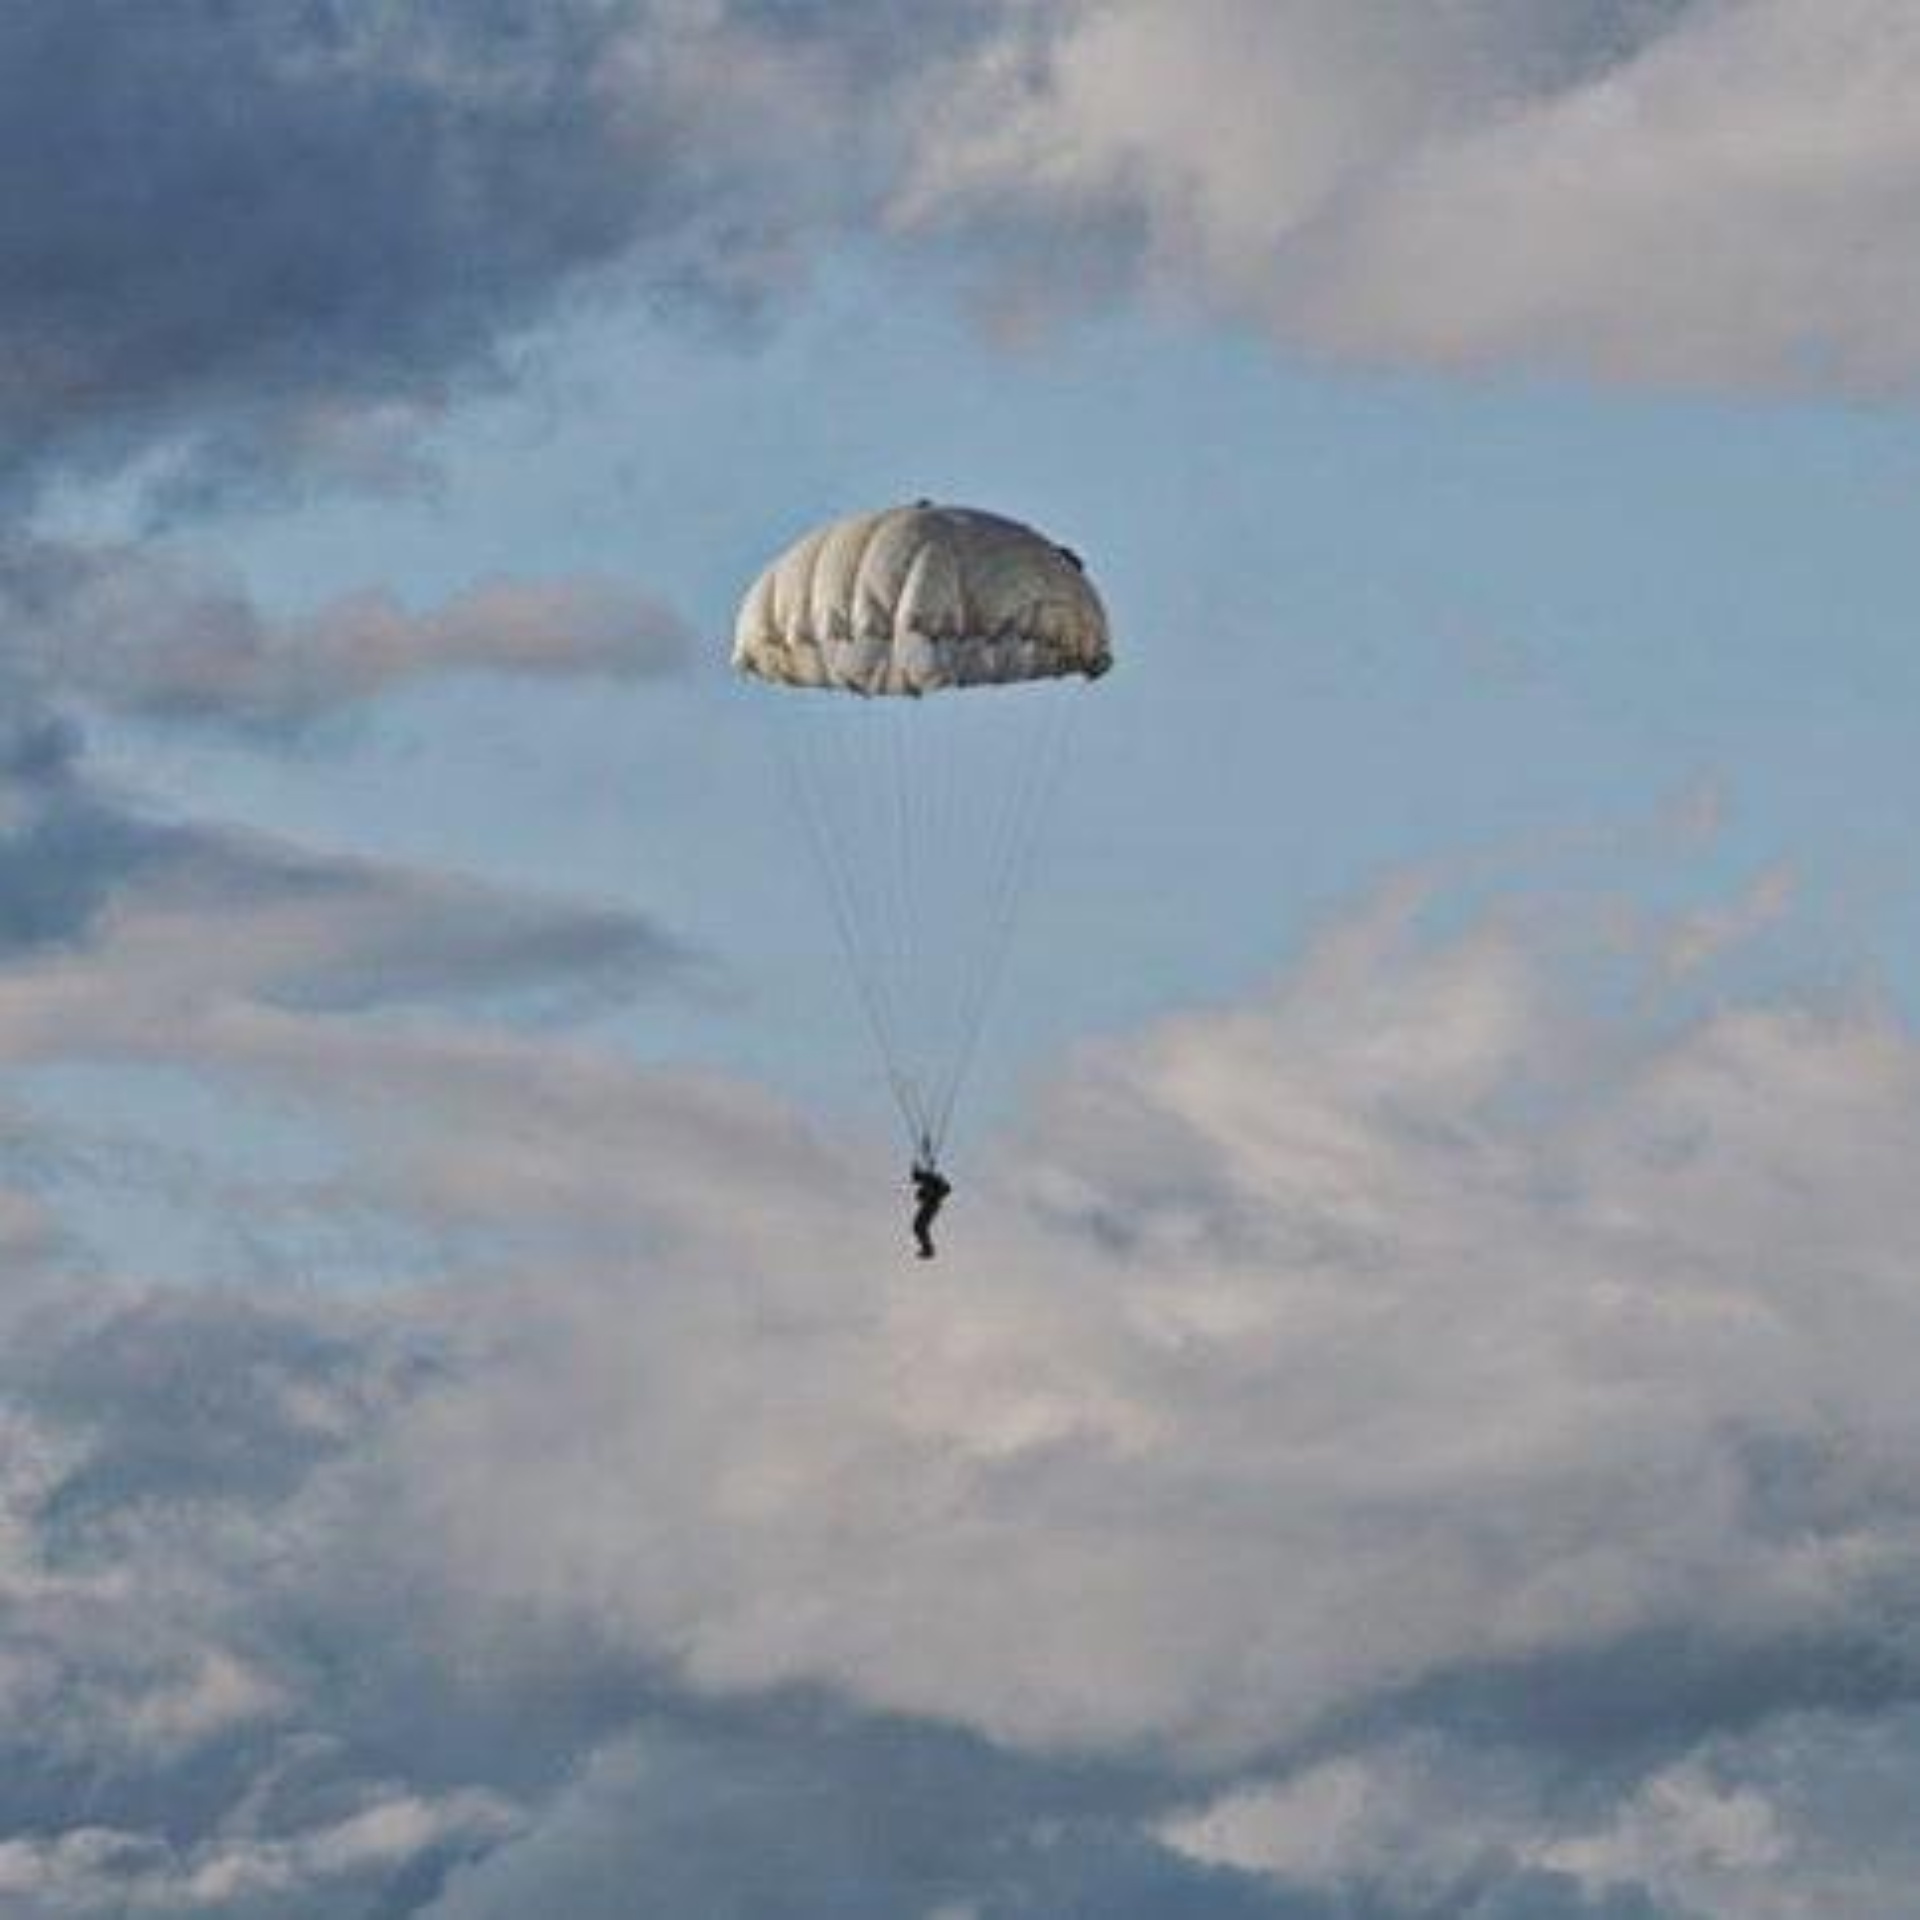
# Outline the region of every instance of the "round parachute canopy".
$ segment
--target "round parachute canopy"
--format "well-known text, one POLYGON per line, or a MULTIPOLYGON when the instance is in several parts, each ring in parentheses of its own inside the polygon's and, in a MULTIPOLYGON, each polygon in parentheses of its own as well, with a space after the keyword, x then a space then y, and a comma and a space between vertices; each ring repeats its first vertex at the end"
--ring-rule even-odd
POLYGON ((984 511, 922 502, 840 520, 803 536, 764 571, 745 598, 736 623, 733 664, 746 675, 789 686, 898 697, 1074 676, 1097 678, 1112 665, 1106 614, 1077 557, 1028 526, 984 511))

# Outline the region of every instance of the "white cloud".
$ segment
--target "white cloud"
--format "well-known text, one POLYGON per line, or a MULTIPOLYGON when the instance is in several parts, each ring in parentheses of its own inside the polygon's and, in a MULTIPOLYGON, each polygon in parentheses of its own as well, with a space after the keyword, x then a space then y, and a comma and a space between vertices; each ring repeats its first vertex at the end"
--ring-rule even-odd
POLYGON ((257 498, 317 474, 381 487, 407 475, 411 432, 472 382, 503 377, 507 343, 593 278, 623 268, 647 298, 713 313, 763 297, 794 242, 863 202, 841 74, 885 71, 890 35, 872 30, 881 8, 788 9, 747 0, 556 0, 446 13, 315 11, 292 0, 169 15, 24 0, 0 13, 0 145, 9 164, 33 164, 42 187, 0 209, 0 242, 16 268, 0 291, 0 484, 21 498, 54 469, 89 472, 135 456, 161 460, 157 491, 173 507, 243 487, 257 498), (246 112, 191 111, 212 72, 223 73, 246 112))
MULTIPOLYGON (((962 66, 898 199, 895 218, 910 229, 1103 235, 1113 268, 1183 299, 1195 294, 1308 349, 1412 365, 1544 368, 1635 381, 1844 390, 1907 388, 1920 370, 1920 260, 1904 213, 1920 180, 1920 35, 1901 0, 1600 0, 1552 9, 1491 0, 1435 8, 1416 1, 1072 0, 1009 7, 1004 32, 962 66)), ((1020 247, 1007 300, 1060 302, 1042 249, 1020 247)))
MULTIPOLYGON (((757 1091, 508 1031, 347 1020, 249 999, 242 981, 158 1025, 140 1000, 149 965, 0 1027, 7 1048, 179 1061, 339 1126, 335 1202, 415 1221, 466 1252, 457 1280, 348 1306, 179 1294, 14 1306, 7 1386, 23 1439, 10 1534, 12 1753, 113 1755, 116 1777, 211 1769, 229 1806, 287 1741, 326 1735, 328 1784, 294 1796, 305 1831, 424 1717, 465 1729, 395 1791, 499 1793, 528 1833, 447 1910, 497 1913, 587 1870, 559 1843, 536 1845, 566 1754, 631 1734, 642 1700, 755 1731, 755 1830, 799 1789, 772 1701, 824 1696, 869 1730, 919 1720, 995 1741, 1028 1809, 1101 1766, 1157 1782, 1130 1873, 1214 1872, 1245 1913, 1248 1877, 1333 1888, 1395 1868, 1405 1910, 1463 1873, 1515 1874, 1563 1899, 1629 1879, 1710 1912, 1768 1846, 1803 1880, 1837 1847, 1834 1810, 1713 1742, 1815 1706, 1871 1728, 1908 1686, 1920 1546, 1915 1483, 1920 1042, 1876 1005, 1717 1002, 1650 926, 1614 1024, 1587 1004, 1588 924, 1499 911, 1443 939, 1423 933, 1427 893, 1407 883, 1332 927, 1268 993, 1093 1052, 960 1189, 941 1262, 908 1262, 898 1182, 757 1091)), ((677 1844, 679 1788, 618 1769, 568 1812, 596 1861, 677 1844)), ((956 1879, 914 1888, 926 1907, 973 1897, 979 1857, 956 1879)), ((859 1854, 838 1836, 816 1861, 824 1887, 859 1854)), ((90 1822, 138 1836, 137 1796, 90 1822)), ((729 1762, 695 1768, 723 1800, 729 1762)))
POLYGON ((1911 1706, 1893 1705, 1879 1715, 1798 1713, 1708 1736, 1678 1759, 1608 1776, 1567 1769, 1563 1757, 1434 1732, 1377 1743, 1274 1783, 1245 1786, 1162 1823, 1169 1844, 1198 1861, 1235 1867, 1296 1890, 1370 1889, 1398 1913, 1449 1909, 1477 1889, 1518 1883, 1564 1894, 1566 1911, 1628 1893, 1639 1897, 1626 1911, 1751 1920, 1876 1920, 1903 1909, 1919 1858, 1902 1803, 1911 1792, 1917 1727, 1911 1706))
POLYGON ((1592 1884, 1629 1881, 1677 1888, 1672 1883, 1705 1877, 1776 1884, 1792 1853, 1774 1806, 1763 1793, 1746 1786, 1722 1786, 1694 1762, 1686 1762, 1649 1778, 1604 1830, 1552 1842, 1538 1849, 1540 1860, 1592 1884))
POLYGON ((384 592, 344 595, 299 618, 274 619, 257 606, 238 582, 147 548, 123 545, 85 546, 42 541, 17 544, 0 555, 0 637, 8 679, 34 697, 73 700, 96 710, 268 737, 292 735, 421 678, 478 672, 533 677, 649 678, 672 671, 685 657, 689 630, 653 597, 612 581, 576 578, 486 581, 427 610, 409 610, 384 592))
POLYGON ((0 467, 29 491, 36 474, 158 455, 158 492, 178 503, 315 472, 378 488, 407 475, 412 434, 471 379, 503 377, 504 347, 573 290, 618 279, 651 301, 702 313, 763 311, 836 245, 961 232, 983 243, 1009 317, 1145 291, 1252 321, 1294 348, 1444 368, 1540 367, 1627 380, 1851 391, 1909 387, 1920 364, 1920 262, 1904 215, 1920 171, 1920 44, 1904 0, 948 0, 914 6, 570 1, 467 20, 325 28, 290 4, 159 31, 137 17, 96 24, 92 62, 68 59, 55 8, 15 8, 0 63, 21 153, 61 146, 69 161, 47 194, 8 216, 17 255, 49 264, 0 299, 0 329, 17 372, 0 390, 16 444, 0 467), (167 108, 189 74, 217 65, 245 77, 258 111, 237 122, 184 119, 167 108), (196 277, 175 271, 180 236, 203 228, 213 179, 250 183, 220 202, 232 243, 196 277), (100 125, 127 138, 67 138, 100 125))
POLYGON ((593 1227, 608 1245, 670 1234, 675 1256, 640 1282, 625 1258, 508 1284, 484 1312, 539 1319, 550 1364, 444 1399, 408 1440, 406 1479, 420 1537, 442 1539, 469 1599, 586 1620, 716 1690, 824 1682, 879 1708, 937 1714, 1018 1743, 1251 1755, 1451 1672, 1588 1655, 1645 1634, 1701 1632, 1733 1658, 1798 1638, 1876 1631, 1885 1597, 1920 1578, 1919 1537, 1882 1491, 1920 1444, 1906 1380, 1920 1325, 1906 1262, 1920 1225, 1907 1168, 1920 1144, 1920 1049, 1876 1012, 1749 1007, 1701 1018, 1677 1036, 1588 1030, 1525 935, 1492 925, 1430 951, 1391 909, 1331 937, 1267 1003, 1183 1020, 1086 1068, 997 1177, 964 1182, 948 1258, 925 1283, 902 1287, 889 1204, 858 1204, 851 1172, 782 1146, 783 1122, 733 1102, 731 1147, 665 1144, 670 1094, 603 1078, 576 1158, 515 1169, 511 1145, 558 1116, 526 1076, 466 1061, 459 1126, 440 1105, 399 1160, 428 1202, 468 1221, 593 1227))
POLYGON ((495 1845, 515 1829, 514 1812, 494 1795, 461 1791, 435 1801, 397 1793, 335 1823, 284 1837, 223 1836, 183 1851, 152 1834, 82 1826, 52 1837, 0 1838, 0 1897, 29 1904, 16 1910, 41 1916, 208 1915, 276 1915, 366 1911, 365 1903, 395 1871, 440 1849, 454 1856, 495 1845))

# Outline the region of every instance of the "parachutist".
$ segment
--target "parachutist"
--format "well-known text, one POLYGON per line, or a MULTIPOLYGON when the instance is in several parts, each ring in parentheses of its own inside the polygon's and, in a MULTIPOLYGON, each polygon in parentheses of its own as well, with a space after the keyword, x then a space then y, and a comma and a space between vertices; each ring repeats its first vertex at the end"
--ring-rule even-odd
POLYGON ((933 1259, 936 1251, 931 1236, 932 1225, 952 1190, 950 1183, 938 1172, 930 1154, 924 1152, 915 1159, 910 1180, 918 1204, 911 1224, 920 1259, 933 1259))
POLYGON ((1098 678, 1111 662, 1111 638, 1102 599, 1079 560, 1036 529, 992 512, 922 500, 814 527, 772 560, 746 593, 734 623, 734 667, 780 691, 789 723, 775 728, 789 773, 792 823, 816 864, 850 977, 913 1148, 914 1237, 923 1258, 935 1257, 929 1228, 950 1190, 935 1165, 992 1004, 1064 766, 1068 709, 1035 691, 1043 683, 1098 678), (856 714, 851 696, 884 712, 856 714), (951 928, 940 916, 952 891, 951 928))

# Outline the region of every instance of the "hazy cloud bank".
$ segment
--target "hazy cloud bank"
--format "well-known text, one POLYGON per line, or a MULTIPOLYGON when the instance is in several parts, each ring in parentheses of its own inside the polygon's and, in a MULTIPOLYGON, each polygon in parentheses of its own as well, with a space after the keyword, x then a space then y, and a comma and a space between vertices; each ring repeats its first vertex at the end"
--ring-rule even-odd
POLYGON ((809 261, 852 237, 966 237, 1008 317, 1143 293, 1251 321, 1288 346, 1421 366, 1545 369, 1623 379, 1851 392, 1906 387, 1920 364, 1920 257, 1905 216, 1920 170, 1920 40, 1901 0, 1595 0, 1547 9, 1518 0, 949 0, 912 8, 641 0, 389 9, 271 0, 249 7, 26 0, 0 19, 0 158, 35 185, 0 212, 0 414, 13 478, 157 455, 156 483, 177 501, 241 475, 252 494, 317 474, 378 486, 405 467, 413 433, 469 381, 511 377, 511 344, 559 302, 598 286, 703 316, 766 311, 800 287, 809 261))
MULTIPOLYGON (((1500 913, 1446 939, 1421 933, 1422 894, 1404 888, 1333 928, 1262 1000, 1175 1021, 1085 1060, 995 1171, 968 1181, 941 1264, 909 1269, 873 1171, 754 1091, 444 1022, 383 1032, 286 1007, 210 1007, 172 1043, 105 996, 36 1023, 29 975, 0 1014, 0 1046, 180 1057, 343 1127, 338 1193, 475 1250, 457 1278, 353 1304, 111 1289, 50 1270, 45 1237, 24 1231, 11 1313, 13 1758, 1 1774, 31 1871, 81 1912, 108 1910, 103 1872, 137 1913, 266 1824, 305 1836, 272 1861, 331 1861, 339 1821, 403 1802, 414 1852, 360 1860, 396 1911, 612 1913, 644 1881, 727 1912, 1059 1912, 1875 1915, 1904 1882, 1919 1544, 1915 1481, 1920 1044, 1877 1008, 1705 993, 1687 925, 1500 913), (88 1819, 122 1847, 72 1838, 71 1768, 97 1777, 88 1819)), ((363 1912, 368 1884, 314 1866, 274 1911, 363 1912)))
POLYGON ((959 64, 894 211, 901 223, 967 232, 1006 263, 999 302, 1008 317, 1076 304, 1080 282, 1214 305, 1299 348, 1406 366, 1551 372, 1666 384, 1846 392, 1906 390, 1920 371, 1920 256, 1904 213, 1920 177, 1920 32, 1900 0, 1599 0, 1551 9, 1505 0, 1436 7, 1415 1, 1039 0, 1003 8, 1001 30, 959 64))
POLYGON ((662 297, 737 302, 765 283, 792 229, 810 224, 810 188, 778 149, 783 127, 752 107, 802 101, 767 78, 786 63, 828 85, 832 35, 784 10, 582 1, 403 8, 273 0, 238 8, 203 0, 159 8, 108 0, 25 0, 0 18, 0 159, 35 190, 10 196, 0 220, 0 424, 16 476, 50 459, 105 464, 143 447, 171 447, 188 490, 242 468, 254 492, 311 470, 378 483, 417 418, 443 405, 457 381, 499 374, 501 345, 593 269, 639 254, 643 287, 662 297))
POLYGON ((193 1049, 193 1012, 244 1003, 339 1011, 416 1001, 521 992, 618 994, 662 979, 698 977, 697 957, 641 915, 500 888, 455 875, 311 849, 230 826, 162 819, 100 781, 85 764, 78 729, 51 717, 22 720, 0 747, 0 1024, 11 1023, 4 1046, 17 1057, 131 1045, 193 1049))
POLYGON ((9 678, 29 697, 72 700, 100 712, 220 730, 267 742, 294 736, 410 681, 461 673, 649 679, 677 669, 690 651, 691 636, 680 618, 648 595, 614 582, 588 579, 493 580, 424 610, 412 610, 380 590, 347 595, 298 618, 271 618, 236 582, 135 544, 82 546, 41 540, 0 551, 0 655, 9 678))

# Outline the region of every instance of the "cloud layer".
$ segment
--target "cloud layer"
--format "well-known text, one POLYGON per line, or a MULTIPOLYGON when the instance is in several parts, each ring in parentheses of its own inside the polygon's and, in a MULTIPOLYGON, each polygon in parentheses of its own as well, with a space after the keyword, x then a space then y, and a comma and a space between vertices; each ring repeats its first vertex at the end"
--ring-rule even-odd
MULTIPOLYGON (((1505 913, 1438 938, 1412 885, 1338 924, 1260 1001, 1179 1020, 1087 1059, 956 1207, 947 1260, 909 1276, 892 1195, 763 1095, 490 1029, 360 1023, 211 990, 189 1039, 198 1067, 342 1129, 333 1195, 467 1249, 457 1281, 350 1303, 114 1288, 61 1274, 43 1233, 23 1232, 6 1348, 15 1438, 8 1529, 14 1874, 54 1911, 364 1912, 376 1885, 399 1913, 616 1912, 638 1881, 715 1912, 1885 1914, 1903 1868, 1917 1582, 1913 1153, 1920 1148, 1920 1043, 1872 1005, 1715 1000, 1687 926, 1505 913), (63 1781, 98 1780, 79 1831, 63 1781)), ((133 1063, 168 1055, 138 1002, 65 1000, 59 1029, 24 1016, 55 984, 21 977, 0 1023, 8 1051, 88 1047, 133 1063)))
POLYGON ((1401 365, 1536 370, 1713 387, 1865 390, 1908 389, 1920 368, 1920 259, 1903 213, 1920 179, 1920 38, 1899 0, 1598 0, 1550 9, 1497 0, 1434 8, 1416 1, 1068 0, 1006 7, 1004 29, 961 65, 895 211, 904 224, 958 227, 1010 262, 1000 298, 1008 316, 1076 302, 1074 279, 1210 301, 1298 347, 1401 365))
POLYGON ((701 964, 689 950, 640 915, 495 887, 459 876, 302 847, 233 827, 157 819, 95 780, 81 759, 79 733, 56 719, 22 721, 0 757, 0 1020, 12 1058, 74 1058, 153 1050, 191 1062, 203 1028, 243 1006, 343 1013, 414 1003, 513 1001, 566 1005, 620 997, 644 985, 697 979, 701 964))
POLYGON ((643 299, 703 312, 742 311, 788 279, 812 236, 866 200, 868 144, 853 90, 887 86, 950 43, 938 8, 909 35, 886 7, 793 8, 754 0, 581 0, 402 9, 274 0, 240 9, 202 0, 158 10, 103 0, 22 0, 0 23, 0 162, 36 189, 12 197, 0 218, 0 253, 10 264, 0 302, 0 478, 29 479, 50 464, 108 465, 140 450, 164 456, 171 498, 188 499, 240 472, 252 494, 313 473, 378 485, 405 473, 408 435, 466 382, 501 377, 510 340, 596 276, 618 268, 643 299))
POLYGON ((65 708, 284 739, 424 675, 664 672, 684 635, 651 600, 598 582, 492 583, 428 610, 361 593, 289 620, 159 549, 32 539, 39 485, 145 458, 174 507, 326 476, 386 485, 417 427, 561 302, 603 284, 706 316, 767 312, 816 251, 884 232, 904 273, 958 244, 1012 325, 1093 301, 1169 300, 1335 356, 1768 388, 1904 388, 1920 363, 1912 234, 1920 39, 1891 0, 1647 0, 1544 9, 1523 0, 1080 0, 831 5, 714 0, 411 9, 28 0, 0 13, 0 154, 41 185, 0 207, 0 426, 12 522, 0 560, 0 1043, 0 1813, 0 1905, 44 1916, 630 1915, 637 1886, 674 1913, 876 1916, 1691 1916, 1887 1920, 1914 1884, 1920 1345, 1920 1040, 1872 998, 1742 988, 1739 951, 1790 905, 1779 876, 1672 920, 1516 905, 1475 918, 1410 880, 1331 924, 1265 993, 1090 1050, 964 1184, 938 1266, 906 1264, 898 1177, 756 1088, 536 1031, 515 1016, 698 982, 701 962, 651 919, 159 815, 102 780, 65 708), (109 1271, 89 1237, 89 1181, 131 1207, 151 1179, 180 1213, 248 1213, 249 1259, 192 1287, 109 1271), (46 1087, 74 1068, 221 1102, 233 1165, 166 1138, 90 1161, 46 1087), (315 1220, 360 1222, 433 1250, 384 1291, 238 1284, 300 1274, 315 1220), (262 1115, 301 1134, 285 1165, 241 1135, 262 1115))
POLYGON ((652 597, 608 580, 488 581, 433 608, 414 612, 379 590, 346 595, 302 617, 273 619, 238 584, 141 546, 22 541, 0 556, 0 658, 16 687, 34 699, 69 699, 99 712, 228 731, 266 743, 302 732, 410 681, 465 672, 634 679, 664 675, 685 659, 691 639, 683 621, 652 597))
POLYGON ((467 382, 504 375, 511 343, 566 297, 612 285, 673 310, 748 313, 793 290, 813 257, 850 239, 966 235, 1009 318, 1142 292, 1250 320, 1290 347, 1418 365, 1541 368, 1631 380, 1843 390, 1906 388, 1920 363, 1916 253, 1904 214, 1920 170, 1920 46, 1901 0, 1469 0, 1439 8, 1410 0, 951 0, 912 9, 640 0, 375 11, 279 0, 237 11, 202 0, 164 10, 26 0, 0 22, 0 135, 38 186, 0 215, 0 414, 12 477, 157 453, 173 499, 242 471, 252 491, 312 472, 378 486, 405 472, 412 432, 467 382), (208 101, 200 76, 218 71, 231 107, 208 101))

